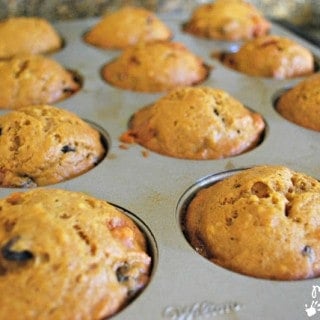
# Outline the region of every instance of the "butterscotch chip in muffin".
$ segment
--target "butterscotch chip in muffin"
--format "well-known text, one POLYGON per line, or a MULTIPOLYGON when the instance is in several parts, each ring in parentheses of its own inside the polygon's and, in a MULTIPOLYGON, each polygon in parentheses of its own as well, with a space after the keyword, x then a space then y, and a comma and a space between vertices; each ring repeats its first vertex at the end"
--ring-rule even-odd
POLYGON ((320 223, 320 182, 304 173, 294 171, 286 167, 269 165, 254 167, 250 169, 244 170, 199 191, 191 201, 187 209, 184 226, 187 237, 194 248, 200 253, 211 261, 221 266, 243 274, 259 278, 283 280, 295 280, 316 277, 320 275, 320 245, 319 241, 320 223))
POLYGON ((227 54, 225 57, 223 62, 228 66, 240 72, 253 76, 270 77, 268 78, 283 79, 304 76, 314 72, 314 60, 312 52, 295 41, 288 38, 275 35, 267 35, 253 40, 249 40, 242 45, 237 52, 227 54))
POLYGON ((40 105, 21 108, 0 116, 0 186, 5 187, 30 187, 47 185, 57 183, 71 178, 84 173, 92 168, 101 161, 105 154, 105 148, 102 143, 100 133, 76 115, 66 110, 48 105, 40 105))
POLYGON ((104 65, 102 71, 103 78, 110 84, 117 87, 128 90, 144 92, 157 92, 166 91, 179 86, 199 84, 207 78, 209 70, 200 57, 197 56, 187 49, 182 43, 176 42, 167 42, 159 41, 150 43, 140 43, 126 49, 114 60, 104 65))
POLYGON ((149 279, 151 258, 148 254, 145 237, 133 220, 111 204, 83 193, 57 189, 36 189, 26 192, 14 193, 0 200, 0 272, 1 276, 0 287, 0 311, 1 319, 29 320, 40 319, 66 319, 101 320, 111 316, 122 308, 139 292, 145 287, 149 279))
POLYGON ((147 42, 159 40, 169 40, 172 36, 172 32, 156 15, 156 14, 144 8, 140 7, 126 6, 114 12, 108 13, 84 35, 85 42, 104 49, 123 49, 129 46, 137 44, 139 42, 147 42))
POLYGON ((155 152, 177 158, 194 159, 218 159, 236 155, 254 148, 261 140, 265 126, 263 119, 259 114, 251 111, 245 107, 238 101, 223 90, 206 87, 182 87, 174 90, 151 105, 137 111, 130 122, 130 129, 119 138, 125 142, 135 142, 155 152))
POLYGON ((70 96, 79 90, 81 86, 80 80, 76 73, 66 69, 55 60, 39 55, 24 54, 13 57, 13 58, 0 61, 0 72, 1 76, 0 87, 0 108, 5 109, 16 109, 24 106, 38 104, 50 104, 66 98, 70 96))
POLYGON ((269 22, 255 6, 245 1, 239 0, 217 0, 212 2, 199 5, 194 10, 189 21, 184 26, 183 30, 196 36, 212 39, 231 41, 244 40, 255 38, 269 33, 271 26, 269 22))
POLYGON ((282 94, 279 98, 276 104, 276 108, 279 113, 285 118, 290 121, 303 127, 317 131, 320 131, 320 73, 315 74, 310 76, 303 80, 287 91, 282 94))
POLYGON ((0 21, 0 59, 9 58, 18 54, 31 53, 33 54, 46 53, 58 50, 62 47, 62 39, 52 25, 45 19, 38 17, 13 17, 0 21))

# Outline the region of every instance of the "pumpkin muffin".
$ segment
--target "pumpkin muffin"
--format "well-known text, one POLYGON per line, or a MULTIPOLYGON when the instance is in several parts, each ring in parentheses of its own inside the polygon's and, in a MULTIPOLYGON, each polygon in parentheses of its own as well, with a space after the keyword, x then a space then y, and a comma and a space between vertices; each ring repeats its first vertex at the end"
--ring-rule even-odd
POLYGON ((237 52, 226 54, 223 59, 223 63, 227 65, 227 66, 247 75, 279 79, 285 79, 308 75, 314 72, 314 58, 311 51, 294 41, 288 38, 275 35, 267 35, 253 40, 249 40, 242 45, 237 52))
POLYGON ((76 115, 66 110, 47 105, 40 105, 21 108, 0 116, 0 186, 5 187, 32 187, 53 184, 66 180, 79 175, 91 169, 102 160, 106 151, 101 141, 100 133, 76 115))
POLYGON ((302 173, 294 171, 286 167, 269 165, 256 167, 238 172, 233 175, 199 191, 188 206, 184 222, 185 233, 192 246, 201 254, 214 263, 242 274, 260 278, 282 280, 296 280, 316 277, 320 276, 320 245, 319 241, 320 223, 320 182, 302 173))
POLYGON ((13 57, 13 58, 0 61, 0 72, 1 76, 0 87, 0 109, 17 109, 24 106, 38 104, 50 104, 67 98, 79 90, 81 85, 79 77, 74 72, 67 70, 57 62, 49 58, 39 55, 33 55, 26 54, 13 57))
POLYGON ((105 49, 123 49, 129 46, 137 44, 139 42, 148 42, 160 40, 169 40, 172 36, 171 30, 156 16, 156 14, 142 7, 136 7, 126 6, 112 13, 108 13, 84 35, 84 41, 92 45, 105 49))
POLYGON ((0 21, 0 59, 4 59, 12 57, 19 54, 29 53, 34 54, 46 53, 56 51, 62 47, 62 39, 50 23, 45 19, 38 17, 12 17, 7 19, 0 21))
POLYGON ((269 33, 271 25, 264 15, 251 4, 245 1, 239 0, 217 0, 212 2, 199 5, 195 8, 189 21, 184 26, 183 30, 196 36, 212 39, 230 41, 246 40, 258 37, 269 33))
POLYGON ((300 126, 320 132, 320 74, 317 73, 313 75, 308 77, 293 87, 282 94, 279 98, 276 104, 276 108, 279 113, 285 118, 290 121, 300 126))
POLYGON ((134 142, 138 143, 146 148, 161 154, 177 158, 192 159, 216 159, 234 156, 254 148, 261 140, 265 126, 263 119, 258 113, 253 112, 246 108, 238 101, 222 90, 206 87, 185 87, 176 89, 160 99, 150 106, 145 107, 137 111, 130 122, 130 129, 119 138, 124 142, 134 142))
POLYGON ((51 319, 68 319, 101 320, 113 315, 125 306, 131 299, 145 287, 149 279, 151 259, 147 253, 146 239, 136 224, 125 214, 106 202, 83 193, 56 189, 36 189, 26 192, 14 193, 0 200, 0 309, 0 318, 20 320, 51 319))
POLYGON ((114 86, 128 90, 144 92, 160 92, 169 90, 179 86, 194 85, 199 84, 207 78, 209 70, 200 57, 196 56, 185 47, 182 43, 176 42, 160 42, 141 43, 126 49, 114 60, 104 65, 102 69, 102 76, 105 81, 114 86))

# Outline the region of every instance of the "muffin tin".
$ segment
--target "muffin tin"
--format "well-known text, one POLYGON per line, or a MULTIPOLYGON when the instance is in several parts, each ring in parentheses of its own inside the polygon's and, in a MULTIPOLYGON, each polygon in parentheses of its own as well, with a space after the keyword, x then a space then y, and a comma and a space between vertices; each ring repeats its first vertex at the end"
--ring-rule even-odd
MULTIPOLYGON (((69 99, 54 104, 74 112, 91 123, 100 130, 108 144, 107 157, 93 169, 83 175, 46 188, 58 188, 85 192, 114 204, 133 214, 135 220, 145 232, 150 244, 150 251, 153 257, 153 269, 150 282, 143 292, 125 308, 111 319, 165 319, 169 320, 200 319, 243 319, 247 320, 268 319, 308 319, 306 309, 320 300, 320 292, 313 290, 313 286, 320 285, 319 279, 295 281, 279 281, 256 279, 236 273, 213 264, 201 256, 189 245, 182 232, 180 218, 191 194, 203 186, 225 177, 238 170, 260 164, 282 164, 320 179, 320 148, 319 143, 320 133, 302 128, 282 118, 274 108, 274 102, 280 93, 303 79, 278 80, 251 77, 227 68, 217 59, 212 58, 212 52, 235 50, 240 43, 235 43, 202 39, 182 32, 181 28, 186 17, 176 14, 159 14, 160 18, 172 29, 175 41, 180 41, 212 67, 210 75, 202 85, 223 89, 251 109, 262 114, 267 124, 263 142, 253 150, 235 157, 217 160, 192 160, 176 159, 151 152, 136 144, 125 145, 119 141, 119 136, 126 131, 129 119, 135 111, 161 97, 164 93, 151 94, 127 91, 108 85, 100 76, 101 67, 118 55, 119 51, 105 51, 84 43, 82 35, 97 22, 97 18, 59 22, 53 24, 65 40, 64 49, 51 55, 67 68, 77 71, 83 78, 83 88, 69 99)), ((319 48, 273 23, 271 32, 294 39, 312 51, 317 59, 320 54, 319 48)), ((19 190, 1 188, 0 192, 2 197, 19 190)), ((318 309, 312 311, 320 314, 318 309)))

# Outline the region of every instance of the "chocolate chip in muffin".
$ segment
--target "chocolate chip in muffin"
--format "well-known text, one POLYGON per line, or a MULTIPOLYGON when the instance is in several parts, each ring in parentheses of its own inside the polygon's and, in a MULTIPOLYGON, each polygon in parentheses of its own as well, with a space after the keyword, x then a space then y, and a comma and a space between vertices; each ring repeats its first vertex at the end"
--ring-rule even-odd
POLYGON ((11 248, 15 245, 14 244, 19 240, 19 237, 15 237, 11 239, 1 248, 1 253, 3 258, 6 260, 10 261, 23 262, 30 260, 34 258, 34 256, 32 252, 28 250, 25 250, 17 251, 11 248))
POLYGON ((36 184, 34 180, 30 175, 24 174, 22 175, 21 176, 21 182, 20 186, 25 188, 34 187, 36 186, 36 184))
POLYGON ((61 151, 64 153, 71 152, 75 152, 76 150, 76 148, 68 145, 66 145, 62 147, 61 151))
POLYGON ((68 70, 72 76, 73 82, 79 85, 79 87, 70 86, 70 83, 68 83, 65 81, 63 81, 63 85, 65 85, 65 86, 62 90, 64 94, 69 95, 71 95, 78 91, 83 85, 83 77, 77 72, 73 70, 68 70))
POLYGON ((119 283, 122 283, 128 281, 129 277, 127 274, 128 272, 129 267, 127 263, 122 264, 119 268, 117 268, 116 272, 116 276, 119 283))
POLYGON ((315 255, 313 248, 311 246, 307 245, 302 249, 302 251, 301 252, 303 256, 310 258, 310 259, 314 259, 314 253, 315 255))

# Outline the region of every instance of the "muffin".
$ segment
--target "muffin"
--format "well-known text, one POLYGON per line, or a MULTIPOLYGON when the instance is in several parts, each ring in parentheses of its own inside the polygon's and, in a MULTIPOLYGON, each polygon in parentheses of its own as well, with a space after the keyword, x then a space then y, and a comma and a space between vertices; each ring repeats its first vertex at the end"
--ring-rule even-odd
POLYGON ((320 275, 320 258, 319 227, 320 215, 319 211, 320 201, 320 182, 304 174, 282 166, 274 166, 270 165, 254 167, 235 174, 211 186, 199 191, 188 206, 185 218, 185 230, 187 237, 194 248, 201 254, 211 261, 221 266, 249 276, 268 279, 287 280, 295 280, 316 277, 320 275))
POLYGON ((292 88, 282 94, 279 98, 276 104, 276 108, 279 113, 285 118, 290 121, 300 126, 320 132, 320 74, 316 73, 300 82, 292 88))
POLYGON ((104 65, 102 69, 102 76, 105 81, 114 86, 128 90, 144 92, 160 92, 169 90, 179 86, 199 84, 207 78, 209 72, 208 68, 204 63, 201 58, 195 55, 186 48, 182 43, 176 42, 165 42, 159 41, 150 43, 141 43, 126 49, 114 60, 104 65))
POLYGON ((45 19, 38 17, 13 17, 0 21, 0 59, 4 59, 12 57, 18 54, 27 53, 37 54, 55 51, 62 47, 62 39, 50 23, 45 19))
POLYGON ((14 193, 0 200, 0 244, 1 248, 0 261, 0 319, 30 320, 39 319, 66 319, 101 320, 112 315, 125 306, 148 282, 151 259, 147 253, 144 235, 133 221, 115 207, 102 200, 87 195, 83 193, 54 189, 36 189, 26 192, 14 193))
POLYGON ((67 98, 79 90, 81 85, 79 77, 73 72, 67 70, 57 62, 53 60, 40 55, 35 55, 26 54, 13 57, 13 58, 0 61, 0 72, 1 76, 0 87, 0 109, 16 109, 25 106, 35 104, 49 104, 67 98))
POLYGON ((57 183, 81 174, 92 168, 101 161, 105 154, 105 148, 102 143, 100 133, 95 129, 71 112, 48 105, 39 105, 21 108, 0 116, 0 186, 5 187, 31 187, 47 185, 57 183))
POLYGON ((137 111, 130 122, 130 129, 119 138, 124 142, 135 142, 151 150, 161 154, 177 158, 192 159, 218 159, 233 156, 249 150, 256 146, 261 140, 265 126, 263 119, 260 115, 247 109, 238 101, 223 90, 206 87, 183 87, 174 90, 151 105, 137 111))
POLYGON ((216 0, 216 1, 199 5, 194 10, 189 21, 188 20, 182 29, 187 32, 199 37, 211 39, 230 41, 246 40, 258 37, 269 33, 271 25, 261 12, 251 4, 245 1, 239 0, 216 0))
POLYGON ((172 36, 171 30, 156 16, 156 14, 142 7, 137 7, 125 6, 114 12, 107 14, 84 35, 84 41, 92 45, 105 49, 123 49, 129 46, 137 44, 139 42, 148 42, 158 40, 169 40, 172 36))
POLYGON ((275 35, 267 35, 253 40, 249 40, 242 45, 237 52, 226 54, 223 61, 227 66, 245 74, 253 76, 265 77, 279 79, 284 79, 308 75, 314 72, 314 60, 313 55, 308 49, 288 38, 275 35))

